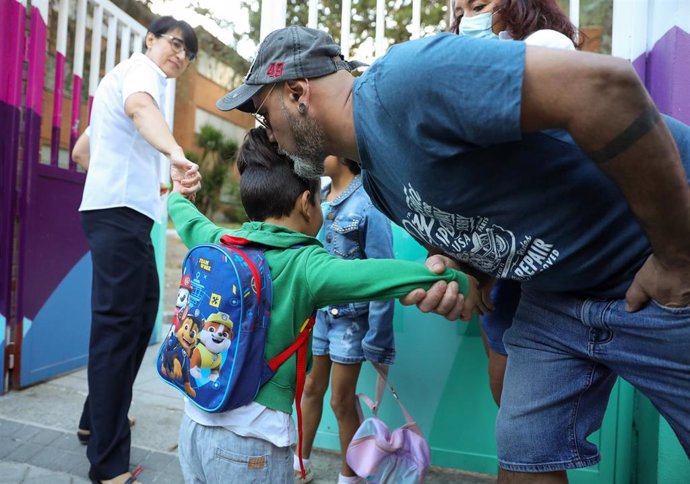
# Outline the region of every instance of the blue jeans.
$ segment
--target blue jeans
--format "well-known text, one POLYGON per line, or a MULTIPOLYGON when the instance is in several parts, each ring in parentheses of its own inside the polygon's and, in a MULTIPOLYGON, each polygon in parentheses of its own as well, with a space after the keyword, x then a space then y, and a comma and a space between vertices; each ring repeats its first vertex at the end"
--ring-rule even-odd
POLYGON ((286 483, 294 481, 292 452, 289 447, 277 447, 266 440, 250 437, 242 437, 222 427, 209 427, 198 424, 185 414, 182 419, 179 435, 178 456, 185 484, 237 484, 260 483, 286 483))
POLYGON ((628 381, 649 398, 675 431, 686 453, 690 453, 690 308, 668 308, 652 302, 636 313, 626 313, 624 300, 603 301, 533 292, 523 287, 523 294, 512 327, 505 332, 504 343, 509 354, 501 403, 497 420, 497 443, 499 463, 503 469, 521 472, 542 472, 584 467, 596 464, 601 459, 597 448, 586 437, 600 428, 610 392, 618 375, 628 381))

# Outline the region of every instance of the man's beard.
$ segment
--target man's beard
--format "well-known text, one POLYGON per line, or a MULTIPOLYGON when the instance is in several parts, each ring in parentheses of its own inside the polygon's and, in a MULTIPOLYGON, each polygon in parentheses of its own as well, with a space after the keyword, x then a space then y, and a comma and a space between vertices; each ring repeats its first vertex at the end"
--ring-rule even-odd
POLYGON ((324 169, 324 160, 327 155, 324 148, 325 142, 325 135, 322 129, 314 120, 301 116, 293 116, 287 109, 281 98, 281 113, 286 120, 293 136, 296 147, 295 153, 290 153, 279 147, 279 153, 289 156, 294 164, 294 170, 297 175, 303 178, 315 178, 323 175, 324 169))

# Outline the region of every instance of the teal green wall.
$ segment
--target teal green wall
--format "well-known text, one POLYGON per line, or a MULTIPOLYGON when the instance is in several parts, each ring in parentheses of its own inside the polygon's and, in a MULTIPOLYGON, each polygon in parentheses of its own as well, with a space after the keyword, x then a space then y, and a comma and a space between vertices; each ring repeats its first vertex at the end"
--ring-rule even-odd
POLYGON ((690 461, 684 452, 677 438, 664 418, 662 418, 648 399, 642 395, 636 392, 635 399, 635 427, 637 434, 635 482, 639 484, 685 484, 690 483, 690 461))
POLYGON ((665 419, 660 418, 659 433, 659 461, 661 464, 658 471, 658 484, 686 484, 690 483, 690 461, 684 452, 677 438, 665 419))
POLYGON ((162 339, 162 318, 165 308, 163 307, 165 282, 164 278, 166 262, 166 241, 167 219, 165 223, 155 223, 152 228, 151 237, 154 248, 156 259, 156 263, 159 276, 160 286, 160 301, 158 313, 154 329, 151 337, 150 344, 159 343, 162 339))

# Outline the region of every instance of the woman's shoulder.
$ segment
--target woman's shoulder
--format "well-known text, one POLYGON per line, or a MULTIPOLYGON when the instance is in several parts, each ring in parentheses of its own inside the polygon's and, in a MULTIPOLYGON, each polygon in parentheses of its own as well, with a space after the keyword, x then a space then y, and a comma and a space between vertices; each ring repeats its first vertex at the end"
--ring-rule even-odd
POLYGON ((565 35, 557 31, 549 29, 541 29, 525 37, 524 42, 530 45, 544 47, 565 49, 574 51, 575 47, 572 40, 565 35))

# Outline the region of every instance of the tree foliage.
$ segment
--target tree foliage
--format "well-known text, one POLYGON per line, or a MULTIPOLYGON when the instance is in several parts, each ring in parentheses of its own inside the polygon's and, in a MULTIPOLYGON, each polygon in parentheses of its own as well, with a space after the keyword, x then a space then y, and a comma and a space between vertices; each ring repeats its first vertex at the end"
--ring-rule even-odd
POLYGON ((198 157, 193 154, 188 154, 189 159, 198 163, 203 178, 201 190, 196 194, 196 204, 200 211, 210 218, 217 209, 219 204, 221 191, 232 166, 238 147, 235 141, 226 139, 220 130, 210 125, 203 125, 196 137, 196 143, 203 153, 198 157))
MULTIPOLYGON (((386 20, 384 35, 390 45, 410 39, 410 32, 408 28, 412 21, 412 0, 386 0, 385 16, 386 20)), ((351 25, 351 47, 354 51, 367 39, 375 37, 376 14, 376 0, 352 0, 351 25)), ((421 28, 423 33, 435 33, 445 28, 448 13, 446 1, 421 1, 421 28)), ((318 15, 318 27, 329 32, 336 42, 340 43, 342 0, 321 0, 318 15)), ((237 41, 248 37, 258 44, 260 29, 260 3, 255 0, 242 0, 242 6, 249 11, 250 28, 248 33, 236 34, 237 41)), ((286 25, 307 25, 308 19, 308 2, 301 0, 287 0, 287 12, 286 25)))

